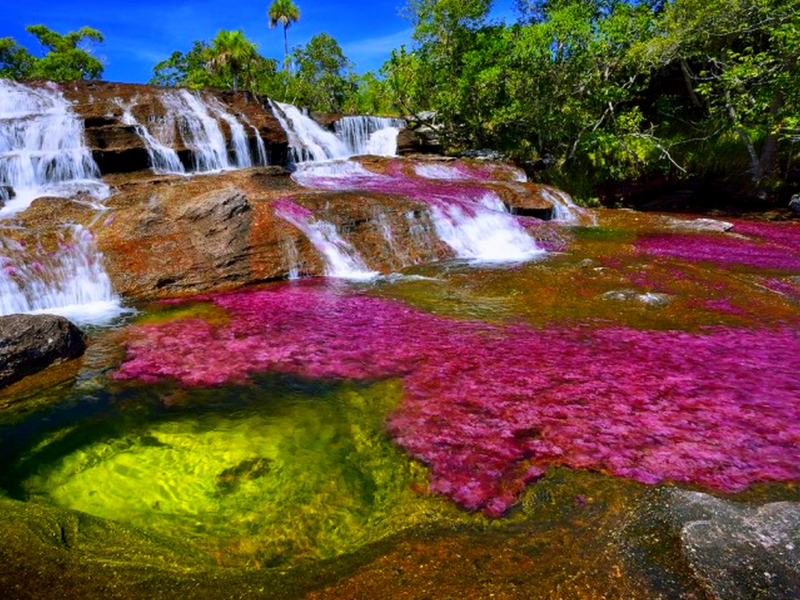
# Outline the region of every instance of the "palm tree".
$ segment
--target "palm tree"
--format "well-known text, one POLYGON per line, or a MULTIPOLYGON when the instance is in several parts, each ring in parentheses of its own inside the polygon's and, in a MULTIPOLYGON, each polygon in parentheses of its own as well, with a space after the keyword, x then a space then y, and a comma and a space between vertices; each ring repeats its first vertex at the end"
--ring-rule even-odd
POLYGON ((300 8, 290 0, 274 0, 270 6, 267 14, 269 18, 269 24, 270 28, 274 28, 279 23, 283 24, 284 32, 285 56, 285 64, 288 68, 288 36, 287 31, 291 23, 299 21, 300 15, 300 8))
POLYGON ((234 90, 238 89, 238 77, 243 71, 246 75, 249 68, 255 61, 258 55, 256 45, 247 39, 241 30, 232 31, 220 30, 213 41, 209 53, 210 57, 207 64, 209 71, 216 72, 223 71, 227 66, 232 76, 234 90))

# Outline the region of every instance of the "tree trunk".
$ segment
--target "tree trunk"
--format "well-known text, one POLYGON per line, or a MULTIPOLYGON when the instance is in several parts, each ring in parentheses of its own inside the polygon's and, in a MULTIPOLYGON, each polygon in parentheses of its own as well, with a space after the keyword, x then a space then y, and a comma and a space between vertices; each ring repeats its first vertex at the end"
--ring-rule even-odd
POLYGON ((759 158, 754 145, 750 137, 747 133, 741 126, 738 120, 738 116, 732 103, 729 94, 726 94, 726 107, 729 115, 734 125, 736 131, 744 143, 750 158, 750 173, 754 183, 759 186, 763 178, 763 174, 761 170, 761 162, 759 158))
POLYGON ((778 93, 774 98, 771 104, 770 110, 771 122, 765 141, 760 160, 760 170, 763 176, 769 177, 777 171, 778 148, 778 137, 775 132, 774 125, 778 120, 779 114, 783 106, 783 99, 782 94, 778 93))
POLYGON ((681 70, 683 74, 684 79, 692 104, 696 107, 700 107, 701 104, 693 88, 692 83, 692 76, 685 58, 681 58, 680 61, 681 70))
POLYGON ((284 24, 284 36, 285 52, 285 56, 284 67, 287 71, 289 70, 288 51, 288 28, 286 24, 284 24))

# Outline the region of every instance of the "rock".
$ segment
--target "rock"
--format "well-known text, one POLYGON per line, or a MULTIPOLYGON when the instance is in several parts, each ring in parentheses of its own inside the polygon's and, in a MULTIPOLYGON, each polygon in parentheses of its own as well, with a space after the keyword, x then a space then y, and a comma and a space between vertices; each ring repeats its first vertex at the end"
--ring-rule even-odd
POLYGON ((506 159, 503 154, 495 150, 489 149, 470 149, 461 153, 461 157, 478 160, 495 161, 502 161, 506 159))
POLYGON ((669 226, 674 229, 683 230, 703 232, 718 232, 720 233, 730 231, 735 225, 730 222, 706 218, 700 218, 691 220, 676 219, 672 218, 668 220, 669 226))
POLYGON ((81 356, 86 348, 85 338, 82 332, 65 318, 52 315, 19 315, 0 316, 0 388, 48 367, 81 356))
POLYGON ((800 502, 777 502, 754 506, 724 501, 704 493, 673 490, 668 495, 667 508, 673 525, 679 533, 683 552, 696 576, 717 600, 746 600, 751 598, 782 600, 800 597, 800 502))
POLYGON ((671 297, 667 294, 650 292, 640 293, 632 289, 623 289, 621 290, 613 290, 600 295, 604 299, 617 301, 636 302, 647 306, 658 307, 665 306, 671 301, 671 297))
MULTIPOLYGON (((123 120, 126 111, 140 124, 148 127, 151 133, 157 128, 161 137, 173 140, 171 144, 184 164, 190 164, 192 159, 189 150, 183 143, 180 133, 181 118, 169 114, 162 100, 163 95, 177 92, 153 86, 93 81, 78 81, 59 84, 66 98, 72 102, 74 110, 84 121, 86 141, 102 174, 149 171, 150 165, 147 149, 135 126, 123 120)), ((245 129, 252 149, 256 148, 256 129, 264 142, 269 164, 286 165, 288 142, 284 131, 268 106, 266 100, 247 92, 204 90, 203 95, 214 97, 227 112, 240 116, 247 125, 245 129)), ((223 134, 230 140, 230 134, 223 123, 223 134)))
POLYGON ((430 154, 437 154, 441 152, 443 147, 435 130, 429 127, 420 127, 416 129, 402 128, 398 134, 397 141, 397 152, 400 156, 417 153, 430 154))
POLYGON ((800 216, 800 194, 795 194, 791 199, 788 206, 796 215, 800 216))

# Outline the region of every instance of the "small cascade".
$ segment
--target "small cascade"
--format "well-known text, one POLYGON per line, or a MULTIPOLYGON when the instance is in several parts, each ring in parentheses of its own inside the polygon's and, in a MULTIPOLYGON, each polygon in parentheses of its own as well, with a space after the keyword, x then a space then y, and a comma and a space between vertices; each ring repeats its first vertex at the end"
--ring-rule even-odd
POLYGON ((553 206, 553 213, 552 220, 568 224, 596 224, 596 216, 592 214, 588 211, 576 205, 568 194, 556 189, 542 189, 542 196, 547 200, 551 202, 553 206))
POLYGON ((529 260, 545 253, 510 212, 496 194, 473 182, 444 182, 417 180, 399 175, 383 175, 368 171, 361 164, 349 161, 334 161, 320 164, 308 163, 299 166, 293 177, 298 183, 307 187, 334 190, 369 191, 398 194, 429 204, 437 236, 452 249, 457 258, 480 262, 515 262, 529 260))
POLYGON ((288 237, 282 241, 283 253, 282 253, 286 266, 289 280, 295 280, 300 278, 300 255, 294 238, 288 237))
POLYGON ((59 314, 80 323, 101 323, 121 313, 120 299, 114 292, 109 278, 102 266, 102 255, 97 251, 92 234, 80 225, 73 225, 65 228, 65 233, 56 252, 46 252, 42 247, 30 249, 21 243, 0 237, 0 315, 19 313, 44 313, 59 314))
POLYGON ((206 96, 186 90, 174 91, 170 90, 163 93, 160 98, 169 115, 168 121, 175 119, 178 124, 178 130, 184 145, 191 151, 193 164, 191 170, 198 173, 215 172, 267 164, 267 157, 265 145, 257 129, 248 123, 244 118, 240 119, 228 112, 224 105, 212 96, 206 96), (245 125, 250 126, 255 134, 257 148, 255 160, 252 155, 245 125), (226 138, 220 123, 225 122, 230 133, 230 145, 226 138))
POLYGON ((544 253, 534 240, 507 211, 501 200, 495 194, 487 192, 474 205, 470 202, 451 202, 439 201, 432 204, 433 221, 439 238, 451 247, 457 257, 480 262, 517 262, 529 260, 544 253))
POLYGON ((132 113, 132 105, 125 105, 121 102, 117 102, 123 110, 121 119, 123 123, 134 127, 137 134, 144 142, 148 155, 151 167, 156 174, 185 174, 185 169, 178 156, 177 152, 173 149, 165 145, 150 133, 146 127, 138 122, 132 113))
POLYGON ((11 188, 13 196, 6 190, 0 210, 0 218, 26 209, 34 199, 44 196, 66 197, 78 194, 87 194, 100 201, 108 197, 109 189, 100 179, 98 168, 85 144, 83 123, 73 112, 70 104, 56 86, 31 87, 0 78, 0 189, 11 188))
POLYGON ((309 161, 322 161, 339 158, 346 158, 351 154, 344 142, 331 132, 324 129, 295 106, 270 100, 270 104, 275 116, 287 134, 294 162, 299 163, 309 161))
POLYGON ((350 155, 361 155, 368 154, 384 156, 395 156, 397 148, 397 137, 400 128, 405 126, 405 121, 401 119, 366 116, 346 116, 336 121, 335 126, 336 135, 345 143, 350 155))
POLYGON ((281 199, 273 204, 276 215, 295 226, 306 235, 311 243, 324 257, 326 264, 326 276, 355 280, 366 280, 375 278, 379 273, 369 270, 364 261, 355 249, 345 240, 341 236, 334 225, 325 221, 315 220, 312 212, 288 199, 281 199))
POLYGON ((261 166, 266 166, 269 164, 268 159, 266 147, 264 142, 258 130, 254 125, 250 125, 254 133, 254 137, 256 141, 257 159, 257 163, 261 166))

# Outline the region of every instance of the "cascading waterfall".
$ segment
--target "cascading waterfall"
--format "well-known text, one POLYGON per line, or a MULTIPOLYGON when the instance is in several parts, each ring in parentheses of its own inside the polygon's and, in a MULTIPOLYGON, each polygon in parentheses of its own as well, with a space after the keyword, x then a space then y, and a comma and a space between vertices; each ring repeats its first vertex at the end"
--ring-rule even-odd
POLYGON ((518 262, 541 256, 544 252, 510 213, 497 195, 480 186, 462 182, 457 183, 415 180, 407 177, 377 174, 369 171, 359 164, 351 161, 332 161, 321 163, 308 163, 300 165, 292 177, 299 183, 307 187, 333 190, 370 191, 401 194, 429 205, 434 226, 439 238, 451 248, 457 258, 478 262, 518 262))
POLYGON ((178 156, 177 152, 173 149, 165 145, 150 133, 146 127, 138 122, 132 113, 132 106, 118 102, 123 111, 121 119, 123 123, 134 127, 137 133, 144 143, 150 160, 150 164, 154 172, 158 174, 185 174, 185 169, 178 156))
POLYGON ((266 149, 257 129, 251 126, 256 136, 257 152, 256 160, 252 157, 244 124, 227 110, 217 99, 210 96, 205 97, 187 90, 166 91, 161 95, 160 100, 170 115, 177 119, 181 138, 185 146, 191 151, 193 163, 192 172, 216 172, 267 164, 266 149), (221 121, 226 123, 230 131, 232 152, 229 153, 227 141, 220 125, 221 121))
MULTIPOLYGON (((84 142, 83 122, 74 114, 69 103, 55 86, 32 87, 0 79, 0 189, 4 190, 5 207, 0 207, 0 227, 9 232, 23 229, 9 220, 12 215, 26 209, 34 199, 44 196, 69 197, 91 208, 103 210, 101 201, 109 196, 109 188, 99 178, 99 170, 84 142), (87 202, 81 195, 95 199, 87 202)), ((48 252, 39 246, 31 248, 9 237, 0 236, 0 315, 19 313, 52 313, 67 316, 81 323, 101 322, 121 312, 119 299, 114 293, 91 234, 80 225, 65 225, 56 252, 48 252)))
POLYGON ((5 206, 0 207, 0 218, 26 209, 34 199, 44 196, 66 197, 82 193, 87 194, 98 200, 107 198, 110 190, 99 178, 99 170, 84 142, 84 123, 74 115, 69 103, 55 85, 33 87, 0 78, 0 188, 7 186, 13 190, 13 198, 7 189, 3 199, 5 206))
POLYGON ((309 161, 322 161, 339 158, 345 158, 351 155, 345 143, 334 134, 324 129, 295 106, 270 100, 270 105, 275 116, 285 131, 287 135, 294 162, 299 163, 309 161))
POLYGON ((72 319, 80 323, 101 323, 121 313, 119 297, 114 293, 110 280, 102 265, 102 255, 97 251, 92 234, 80 225, 67 226, 55 252, 47 252, 41 247, 29 249, 22 243, 0 236, 0 315, 19 313, 45 313, 58 314, 72 319))
POLYGON ((396 156, 397 144, 397 137, 400 128, 404 127, 406 123, 403 119, 366 116, 344 116, 335 123, 336 135, 345 143, 350 155, 363 155, 368 154, 384 156, 396 156))
POLYGON ((363 259, 353 247, 345 240, 341 236, 333 224, 325 221, 315 219, 311 211, 287 199, 280 199, 273 204, 276 215, 295 226, 306 235, 311 243, 323 256, 326 262, 326 275, 339 278, 355 280, 366 280, 375 278, 378 274, 368 268, 363 259))

